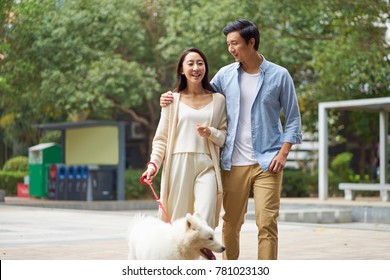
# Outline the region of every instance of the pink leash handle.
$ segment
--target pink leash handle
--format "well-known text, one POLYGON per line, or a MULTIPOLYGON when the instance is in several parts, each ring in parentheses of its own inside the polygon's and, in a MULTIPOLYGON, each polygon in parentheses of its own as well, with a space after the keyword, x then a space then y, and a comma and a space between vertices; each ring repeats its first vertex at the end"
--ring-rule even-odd
POLYGON ((148 185, 153 193, 154 196, 157 203, 158 203, 159 207, 163 212, 169 223, 172 224, 169 216, 163 206, 158 196, 154 190, 152 186, 152 182, 151 181, 146 179, 146 175, 142 176, 141 175, 140 180, 141 184, 146 185, 144 186, 148 185))

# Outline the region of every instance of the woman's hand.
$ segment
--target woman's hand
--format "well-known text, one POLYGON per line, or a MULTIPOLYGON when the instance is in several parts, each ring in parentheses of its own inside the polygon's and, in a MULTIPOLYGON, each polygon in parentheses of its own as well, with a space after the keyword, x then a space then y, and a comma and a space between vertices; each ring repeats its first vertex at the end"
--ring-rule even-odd
POLYGON ((144 180, 146 180, 151 182, 155 176, 156 175, 156 171, 153 165, 149 164, 146 171, 143 173, 141 177, 146 179, 144 180))
POLYGON ((211 134, 211 131, 209 127, 202 125, 197 125, 197 130, 198 134, 202 137, 208 138, 211 134))

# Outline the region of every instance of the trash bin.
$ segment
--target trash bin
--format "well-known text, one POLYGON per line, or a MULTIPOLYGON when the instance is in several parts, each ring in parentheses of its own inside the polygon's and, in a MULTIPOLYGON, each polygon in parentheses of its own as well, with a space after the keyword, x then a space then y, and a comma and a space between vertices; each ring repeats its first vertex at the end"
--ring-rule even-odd
POLYGON ((58 165, 58 168, 56 182, 56 194, 55 199, 60 200, 66 200, 66 176, 67 170, 65 165, 58 165))
POLYGON ((77 193, 77 200, 83 200, 83 201, 87 200, 87 196, 88 178, 88 168, 89 167, 85 166, 78 165, 76 168, 75 177, 76 181, 75 182, 75 190, 77 193))
POLYGON ((76 190, 76 171, 74 166, 73 165, 69 165, 67 168, 66 181, 66 200, 78 200, 78 194, 76 190))
POLYGON ((29 195, 32 197, 40 197, 40 198, 48 196, 48 176, 50 165, 54 163, 62 163, 62 150, 61 146, 55 143, 44 143, 29 148, 29 195))
POLYGON ((87 165, 85 165, 81 167, 81 177, 80 181, 81 187, 81 191, 80 189, 81 195, 80 193, 81 200, 88 200, 88 185, 89 169, 87 165))
POLYGON ((92 200, 96 201, 101 200, 115 200, 117 195, 116 192, 116 166, 107 166, 101 165, 97 166, 89 165, 89 179, 90 187, 92 191, 92 200))
POLYGON ((49 173, 49 181, 48 186, 49 184, 48 191, 48 198, 51 199, 56 199, 56 195, 57 173, 57 165, 53 164, 50 166, 49 173))

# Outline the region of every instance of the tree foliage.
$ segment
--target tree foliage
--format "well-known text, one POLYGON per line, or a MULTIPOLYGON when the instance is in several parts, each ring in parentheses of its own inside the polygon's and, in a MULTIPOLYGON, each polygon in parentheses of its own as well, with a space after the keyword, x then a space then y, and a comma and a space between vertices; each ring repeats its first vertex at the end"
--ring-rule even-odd
MULTIPOLYGON (((15 15, 12 23, 6 34, 3 29, 1 35, 4 39, 0 47, 6 58, 0 63, 0 108, 2 115, 0 121, 9 142, 34 142, 38 136, 31 129, 31 124, 40 122, 63 121, 70 117, 87 116, 97 119, 113 119, 126 117, 140 122, 148 134, 150 142, 159 118, 159 97, 161 93, 173 88, 175 81, 175 68, 180 52, 189 47, 198 47, 204 51, 209 61, 211 77, 221 66, 234 61, 226 49, 226 39, 222 32, 223 26, 237 18, 247 18, 256 23, 261 31, 260 51, 266 58, 287 68, 293 76, 300 102, 304 132, 316 133, 317 127, 317 105, 321 101, 389 96, 390 69, 389 64, 389 43, 384 36, 389 16, 389 4, 387 0, 342 1, 338 0, 279 0, 246 1, 222 0, 216 2, 205 0, 169 0, 165 1, 139 0, 24 0, 17 4, 13 1, 1 1, 2 11, 11 7, 15 15)), ((335 112, 331 114, 333 140, 341 131, 352 136, 362 146, 375 144, 375 137, 367 137, 367 127, 376 127, 377 119, 359 114, 350 115, 335 112)), ((4 27, 7 18, 2 12, 0 19, 4 27)))
MULTIPOLYGON (((156 68, 153 62, 151 36, 146 25, 150 24, 150 16, 144 11, 150 9, 151 1, 105 1, 101 0, 81 1, 59 1, 43 0, 38 2, 26 0, 15 7, 15 18, 10 39, 11 48, 6 61, 3 66, 13 90, 3 98, 8 113, 15 113, 29 123, 58 120, 62 120, 68 116, 76 119, 82 115, 92 114, 97 118, 111 118, 112 110, 121 110, 140 122, 151 130, 155 128, 155 108, 150 108, 142 115, 137 114, 132 108, 138 108, 160 91, 156 68), (146 118, 148 110, 152 118, 146 118)), ((16 118, 10 127, 15 128, 16 118)))

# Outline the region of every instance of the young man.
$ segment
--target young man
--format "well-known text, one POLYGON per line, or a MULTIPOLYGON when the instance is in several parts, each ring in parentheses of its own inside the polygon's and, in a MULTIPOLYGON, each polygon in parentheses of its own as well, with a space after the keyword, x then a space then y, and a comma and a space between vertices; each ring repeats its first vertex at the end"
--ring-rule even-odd
MULTIPOLYGON (((278 255, 278 233, 277 218, 279 213, 283 171, 291 146, 302 142, 301 127, 301 119, 295 89, 291 76, 285 68, 268 61, 258 51, 260 40, 260 33, 256 26, 250 21, 239 19, 225 26, 223 32, 227 39, 228 50, 237 61, 220 69, 211 81, 213 88, 217 91, 225 95, 228 124, 227 136, 222 155, 223 206, 225 211, 222 231, 224 244, 226 249, 223 255, 224 259, 234 260, 239 258, 239 247, 240 233, 247 209, 249 193, 253 189, 255 208, 256 223, 258 228, 258 259, 275 260, 278 255), (284 114, 284 130, 281 123, 280 115, 281 110, 284 114)), ((170 97, 166 94, 161 97, 161 105, 169 103, 170 97)))

